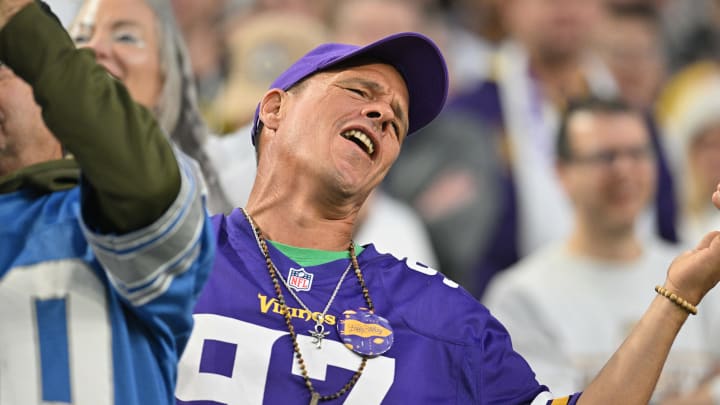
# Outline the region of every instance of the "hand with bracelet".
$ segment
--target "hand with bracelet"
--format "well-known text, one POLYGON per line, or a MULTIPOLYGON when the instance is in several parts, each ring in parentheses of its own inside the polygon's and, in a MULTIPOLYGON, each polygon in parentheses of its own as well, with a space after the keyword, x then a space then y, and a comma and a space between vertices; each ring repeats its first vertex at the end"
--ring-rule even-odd
MULTIPOLYGON (((717 232, 712 232, 706 236, 700 244, 693 250, 678 257, 671 267, 664 287, 656 286, 655 290, 679 308, 691 314, 696 314, 700 311, 696 306, 701 298, 694 302, 692 297, 687 299, 678 291, 679 287, 675 285, 675 271, 679 271, 687 266, 694 268, 703 264, 691 262, 697 260, 702 260, 710 267, 714 257, 701 257, 705 255, 717 254, 712 252, 717 250, 717 232), (677 288, 672 290, 669 288, 677 288)), ((697 405, 706 404, 710 405, 720 403, 720 370, 716 370, 705 378, 708 379, 697 389, 686 395, 680 394, 663 400, 662 405, 683 405, 690 404, 697 405)), ((720 210, 720 183, 711 198, 714 205, 720 210)), ((712 274, 717 272, 717 267, 705 270, 710 278, 709 284, 714 285, 717 281, 717 275, 713 282, 712 274)), ((706 295, 707 291, 702 296, 706 295)))
MULTIPOLYGON (((664 288, 671 293, 691 304, 697 305, 709 290, 713 288, 720 280, 720 232, 714 231, 707 234, 693 250, 684 253, 676 258, 668 271, 664 288)), ((720 209, 720 183, 711 198, 714 205, 720 209)))
POLYGON ((669 292, 665 294, 660 289, 659 294, 665 296, 680 308, 684 309, 680 302, 685 301, 693 305, 697 306, 708 291, 714 287, 720 280, 720 232, 714 231, 707 234, 693 250, 685 252, 674 260, 668 271, 664 287, 669 292), (673 300, 669 293, 674 293, 678 298, 673 300))
MULTIPOLYGON (((670 267, 664 287, 656 286, 654 291, 669 300, 680 308, 692 315, 697 315, 697 305, 702 299, 720 280, 720 271, 718 264, 720 256, 720 248, 719 243, 720 231, 714 231, 707 234, 693 250, 684 253, 675 259, 670 267)), ((712 202, 720 210, 720 183, 712 196, 712 202)))
MULTIPOLYGON (((598 375, 583 393, 578 403, 589 403, 612 402, 618 398, 624 398, 623 403, 647 403, 674 340, 688 316, 698 309, 703 298, 720 280, 720 232, 714 231, 707 234, 694 249, 681 254, 670 264, 664 285, 655 287, 658 294, 632 332, 598 375)), ((720 184, 712 197, 713 202, 720 210, 720 184)), ((705 400, 710 400, 708 391, 705 400)))

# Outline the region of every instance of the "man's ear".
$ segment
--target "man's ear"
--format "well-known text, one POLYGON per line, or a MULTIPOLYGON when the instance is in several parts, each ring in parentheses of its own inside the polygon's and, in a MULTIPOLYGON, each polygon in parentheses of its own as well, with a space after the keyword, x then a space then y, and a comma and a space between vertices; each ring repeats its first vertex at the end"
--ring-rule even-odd
POLYGON ((286 94, 283 90, 277 89, 270 89, 264 96, 261 101, 259 113, 259 117, 265 127, 272 130, 276 130, 278 128, 281 117, 281 106, 286 94))

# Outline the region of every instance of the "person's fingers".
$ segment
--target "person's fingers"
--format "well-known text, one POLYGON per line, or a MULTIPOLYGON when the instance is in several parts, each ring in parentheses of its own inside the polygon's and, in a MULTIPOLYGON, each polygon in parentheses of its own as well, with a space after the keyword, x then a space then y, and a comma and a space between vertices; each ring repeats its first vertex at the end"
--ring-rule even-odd
POLYGON ((711 243, 720 235, 720 231, 711 231, 703 237, 701 241, 697 244, 694 250, 699 250, 704 249, 710 247, 711 243))
POLYGON ((720 209, 720 183, 718 186, 718 190, 715 191, 712 195, 712 201, 715 206, 719 209, 720 209))

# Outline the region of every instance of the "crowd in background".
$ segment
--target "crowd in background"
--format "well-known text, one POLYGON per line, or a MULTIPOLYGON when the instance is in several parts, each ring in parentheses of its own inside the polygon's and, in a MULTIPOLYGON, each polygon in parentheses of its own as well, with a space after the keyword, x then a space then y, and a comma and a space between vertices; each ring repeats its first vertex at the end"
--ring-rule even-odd
MULTIPOLYGON (((250 190, 254 157, 246 133, 258 100, 273 77, 310 48, 327 40, 363 44, 392 32, 419 31, 434 39, 448 58, 452 86, 447 111, 439 120, 448 122, 408 140, 399 165, 387 178, 387 197, 409 206, 426 227, 432 246, 418 250, 419 256, 481 296, 490 276, 567 231, 567 200, 543 175, 542 160, 552 161, 553 123, 567 101, 588 95, 618 96, 649 115, 661 159, 656 211, 644 226, 666 241, 693 240, 706 228, 707 193, 720 177, 720 170, 713 171, 713 130, 713 85, 717 77, 715 60, 720 28, 720 6, 717 1, 601 0, 337 0, 210 0, 206 1, 172 0, 172 6, 190 56, 200 108, 210 130, 221 140, 210 138, 210 153, 222 156, 214 159, 232 206, 242 205, 250 190), (473 100, 473 92, 489 83, 497 85, 491 102, 473 100), (524 68, 533 80, 525 90, 515 75, 524 68), (544 201, 538 204, 539 215, 526 207, 525 198, 544 201), (512 115, 526 116, 537 113, 539 122, 524 122, 512 115), (518 106, 532 97, 544 101, 538 105, 518 106), (433 146, 432 156, 422 155, 424 141, 433 146), (537 172, 524 184, 523 171, 537 172), (525 149, 540 149, 537 161, 525 149), (509 203, 518 211, 513 219, 507 212, 509 203), (546 132, 551 135, 522 135, 530 131, 546 132), (453 113, 475 109, 470 115, 453 113), (511 167, 523 153, 519 167, 511 167), (508 89, 502 82, 515 82, 508 89)), ((49 3, 69 27, 80 1, 54 0, 49 3)))
MULTIPOLYGON (((443 272, 481 300, 498 275, 545 248, 581 234, 577 225, 594 212, 600 216, 594 226, 610 223, 631 198, 639 198, 640 208, 628 215, 628 224, 644 255, 653 246, 678 250, 698 241, 705 232, 718 228, 720 219, 708 198, 720 179, 720 0, 172 0, 173 10, 190 58, 200 111, 211 133, 198 159, 227 203, 218 204, 217 212, 245 205, 254 178, 255 152, 249 137, 256 105, 272 79, 308 50, 325 41, 365 44, 393 32, 418 31, 434 39, 447 57, 452 88, 445 110, 435 122, 406 141, 401 154, 382 187, 367 202, 356 237, 359 243, 374 242, 380 250, 415 259, 443 272), (628 180, 618 175, 604 189, 585 172, 579 184, 559 177, 556 147, 565 109, 575 100, 588 98, 617 99, 641 113, 648 135, 652 174, 629 165, 628 180), (640 180, 652 183, 647 195, 633 196, 640 180)), ((615 148, 612 155, 595 156, 586 162, 611 170, 642 156, 615 148)), ((80 1, 56 0, 49 2, 69 28, 80 1)), ((629 258, 601 257, 604 262, 632 261, 638 258, 630 254, 629 258)), ((584 255, 598 260, 596 252, 579 250, 584 255)), ((502 297, 523 300, 507 290, 502 297)), ((666 389, 670 393, 682 391, 677 386, 666 389)), ((608 238, 620 239, 610 228, 608 238)), ((569 283, 567 289, 585 290, 569 283)), ((674 254, 661 254, 666 261, 674 254)))

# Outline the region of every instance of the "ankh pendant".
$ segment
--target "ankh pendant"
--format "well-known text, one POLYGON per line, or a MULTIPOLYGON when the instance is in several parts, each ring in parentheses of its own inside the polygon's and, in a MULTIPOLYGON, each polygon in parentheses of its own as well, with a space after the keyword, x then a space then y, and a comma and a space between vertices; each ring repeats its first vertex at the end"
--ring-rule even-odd
POLYGON ((317 392, 312 392, 311 401, 310 400, 310 405, 317 405, 319 402, 320 398, 320 394, 317 392))
POLYGON ((313 338, 312 343, 316 345, 317 349, 321 349, 322 341, 330 332, 325 332, 323 324, 318 322, 315 326, 313 330, 309 330, 308 332, 313 338))

